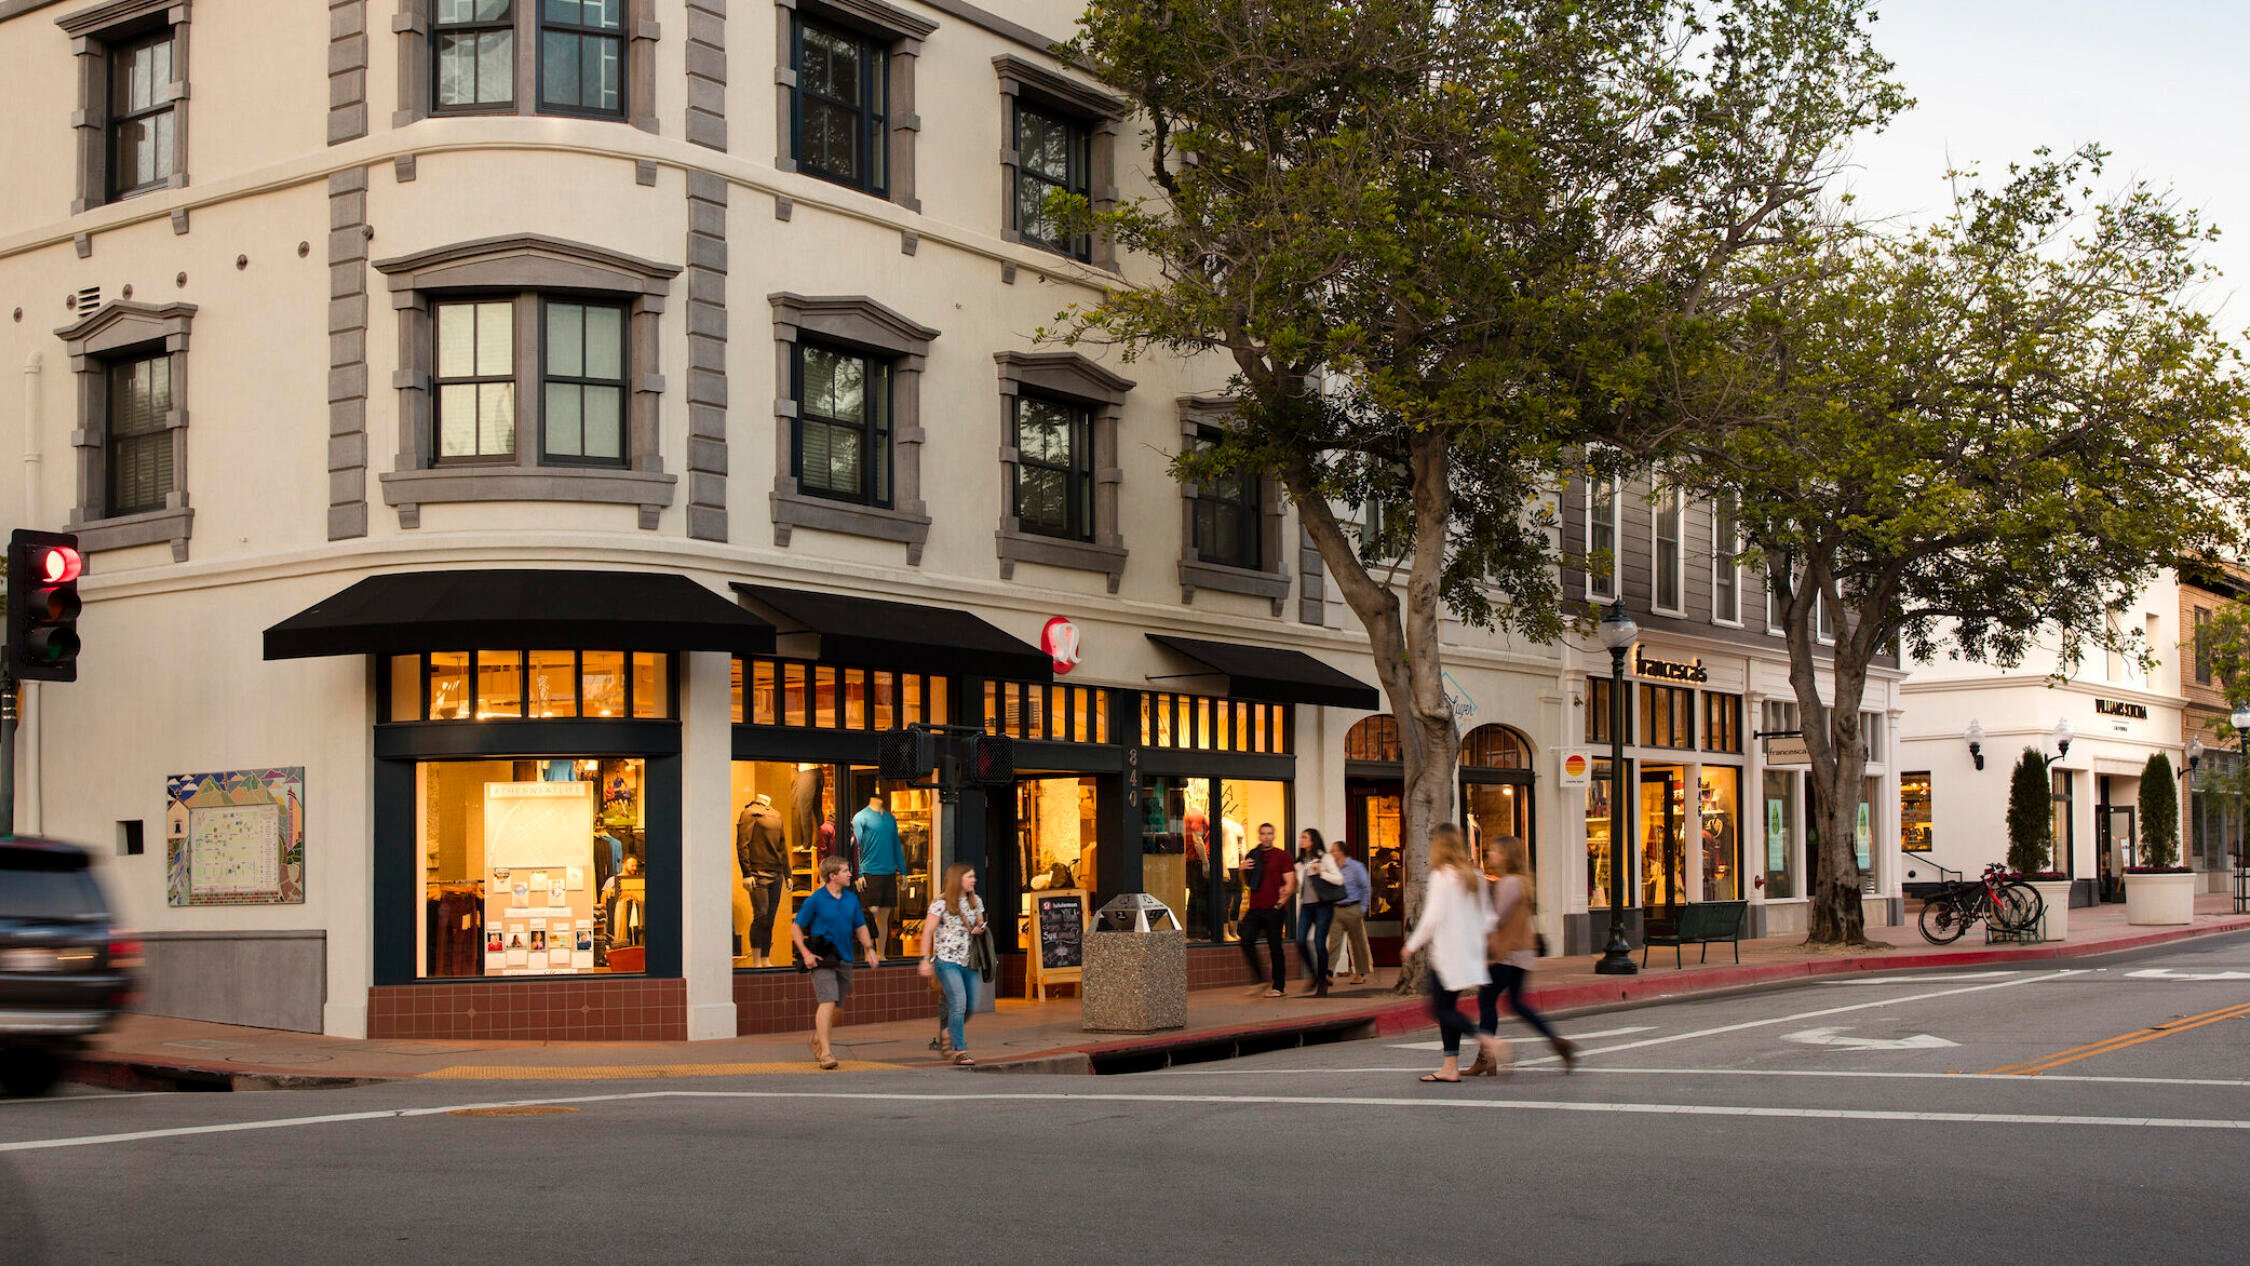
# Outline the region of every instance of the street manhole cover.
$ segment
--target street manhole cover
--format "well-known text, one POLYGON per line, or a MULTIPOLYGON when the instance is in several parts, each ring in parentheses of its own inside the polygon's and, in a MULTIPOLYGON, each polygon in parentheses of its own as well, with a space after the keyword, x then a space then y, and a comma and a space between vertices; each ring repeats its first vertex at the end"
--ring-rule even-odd
POLYGON ((163 1045, 171 1048, 210 1051, 237 1049, 246 1049, 249 1043, 211 1039, 190 1039, 168 1042, 163 1045))
POLYGON ((580 1109, 576 1107, 557 1105, 518 1105, 455 1110, 447 1114, 452 1116, 482 1118, 547 1116, 579 1113, 580 1109))

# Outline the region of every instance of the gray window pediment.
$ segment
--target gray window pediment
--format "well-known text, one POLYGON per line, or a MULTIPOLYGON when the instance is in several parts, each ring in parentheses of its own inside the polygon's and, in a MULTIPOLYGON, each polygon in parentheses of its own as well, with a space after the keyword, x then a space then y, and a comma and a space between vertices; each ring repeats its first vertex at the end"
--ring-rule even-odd
POLYGON ((994 355, 1006 391, 1010 383, 1091 403, 1121 407, 1135 383, 1074 352, 1029 353, 1004 351, 994 355))
POLYGON ((668 293, 670 281, 683 270, 680 265, 664 264, 586 244, 534 234, 494 237, 444 246, 376 262, 372 267, 388 276, 392 292, 479 289, 568 290, 634 294, 660 298, 668 293))
POLYGON ((789 326, 818 338, 830 339, 897 356, 927 357, 930 344, 941 332, 918 323, 892 309, 865 296, 813 297, 778 291, 768 296, 778 324, 789 326))
POLYGON ((184 350, 191 321, 198 309, 194 304, 151 305, 122 300, 111 302, 93 314, 55 331, 72 357, 99 356, 146 344, 165 342, 169 351, 184 350))

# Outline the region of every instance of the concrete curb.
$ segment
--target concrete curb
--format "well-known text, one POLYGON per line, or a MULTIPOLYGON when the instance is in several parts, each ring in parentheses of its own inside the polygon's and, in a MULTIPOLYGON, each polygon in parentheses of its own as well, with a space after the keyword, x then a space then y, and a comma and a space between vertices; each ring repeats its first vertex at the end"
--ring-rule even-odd
POLYGON ((97 1054, 81 1056, 65 1063, 63 1079, 79 1084, 123 1091, 208 1092, 326 1089, 338 1089, 381 1084, 398 1078, 380 1075, 336 1074, 306 1074, 298 1071, 235 1066, 217 1066, 155 1060, 136 1056, 107 1056, 97 1054))

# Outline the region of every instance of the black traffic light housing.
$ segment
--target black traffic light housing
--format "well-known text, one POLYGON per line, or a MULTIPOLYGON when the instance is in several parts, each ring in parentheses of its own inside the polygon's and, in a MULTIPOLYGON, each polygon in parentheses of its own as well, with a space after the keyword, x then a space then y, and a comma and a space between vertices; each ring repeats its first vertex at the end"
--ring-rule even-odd
POLYGON ((10 538, 7 577, 6 640, 7 670, 15 680, 74 682, 80 642, 75 626, 81 607, 77 586, 84 566, 76 535, 16 529, 10 538))

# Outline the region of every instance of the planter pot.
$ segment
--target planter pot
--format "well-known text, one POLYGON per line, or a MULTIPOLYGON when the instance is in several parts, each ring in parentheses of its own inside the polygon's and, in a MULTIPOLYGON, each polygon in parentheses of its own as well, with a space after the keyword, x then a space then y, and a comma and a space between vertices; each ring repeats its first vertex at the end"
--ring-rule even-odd
POLYGON ((2051 881, 2025 881, 2040 894, 2044 905, 2041 927, 2042 939, 2052 941, 2065 940, 2068 934, 2070 894, 2073 886, 2069 879, 2051 881))
POLYGON ((2127 922, 2132 925, 2183 925, 2193 922, 2194 901, 2198 880, 2193 872, 2160 874, 2126 874, 2127 922))

